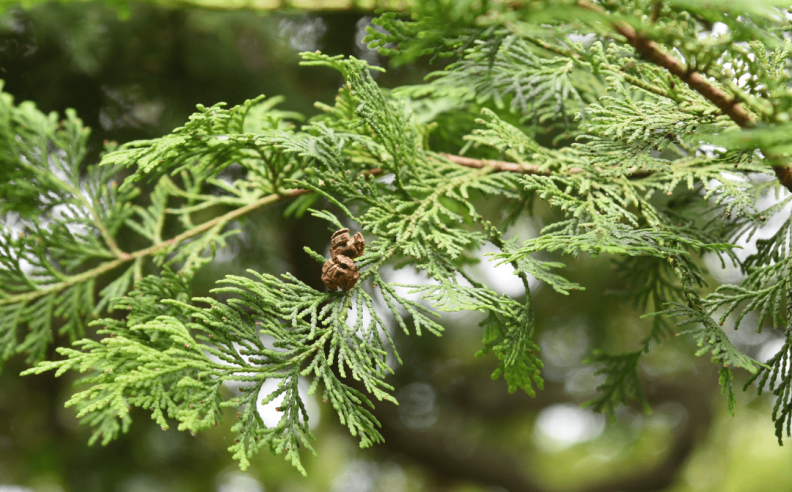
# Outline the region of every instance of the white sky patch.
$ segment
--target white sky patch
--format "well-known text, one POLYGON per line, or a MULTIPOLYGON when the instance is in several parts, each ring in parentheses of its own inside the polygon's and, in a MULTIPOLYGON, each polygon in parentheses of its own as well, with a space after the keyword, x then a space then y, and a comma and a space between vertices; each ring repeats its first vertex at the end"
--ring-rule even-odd
MULTIPOLYGON (((378 291, 380 289, 374 289, 374 292, 367 293, 371 296, 374 314, 376 314, 388 330, 392 336, 397 324, 390 318, 393 316, 378 291)), ((346 323, 351 329, 357 321, 358 315, 358 305, 357 298, 349 311, 346 323)), ((372 321, 372 317, 368 307, 363 303, 363 331, 368 331, 372 321)), ((357 335, 362 336, 362 331, 358 330, 357 335)))
MULTIPOLYGON (((276 410, 283 402, 283 396, 282 394, 266 405, 262 405, 262 401, 273 392, 278 389, 278 386, 282 380, 278 379, 268 379, 262 385, 257 397, 257 410, 265 425, 270 428, 276 426, 284 414, 276 410)), ((308 423, 311 430, 315 429, 318 425, 320 420, 320 412, 316 395, 309 396, 307 393, 309 386, 308 382, 303 377, 299 377, 298 384, 298 393, 306 408, 309 420, 308 423)))
MULTIPOLYGON (((484 284, 498 294, 503 294, 513 297, 518 297, 525 294, 524 286, 520 278, 514 274, 514 268, 508 263, 496 266, 497 261, 487 254, 502 252, 494 244, 487 242, 473 254, 481 261, 477 264, 463 267, 466 273, 474 280, 484 284)), ((397 270, 387 264, 381 270, 381 275, 386 282, 421 286, 430 285, 439 285, 438 281, 432 279, 424 272, 416 269, 410 265, 397 270)), ((522 241, 536 236, 538 227, 534 220, 529 218, 522 218, 505 234, 505 239, 516 236, 522 241)), ((421 300, 420 293, 409 293, 412 289, 401 287, 395 287, 396 291, 401 297, 430 306, 427 302, 421 300)), ((442 312, 442 318, 449 320, 461 319, 472 313, 464 312, 442 312)), ((529 274, 528 278, 530 289, 534 291, 541 287, 541 282, 529 274)), ((470 286, 469 282, 458 272, 455 279, 460 285, 470 286)), ((401 315, 407 315, 403 309, 399 308, 401 315)))
POLYGON ((24 231, 25 225, 21 220, 18 212, 10 211, 3 217, 4 221, 2 224, 2 228, 6 230, 10 233, 16 235, 24 231))
POLYGON ((74 220, 84 219, 88 217, 88 211, 83 207, 78 207, 71 204, 58 204, 52 208, 51 216, 57 220, 62 220, 65 226, 73 235, 80 236, 85 236, 89 235, 89 228, 86 224, 77 222, 74 220))
MULTIPOLYGON (((510 264, 506 263, 496 266, 497 261, 490 257, 485 255, 492 253, 501 253, 500 249, 488 241, 477 253, 482 262, 471 269, 471 275, 474 279, 482 282, 495 292, 513 297, 518 297, 524 294, 525 290, 522 281, 518 276, 514 274, 514 269, 510 264)), ((529 286, 533 292, 536 289, 540 286, 541 282, 529 274, 528 278, 529 286)))
MULTIPOLYGON (((784 337, 780 337, 764 342, 757 352, 756 359, 761 362, 766 363, 781 350, 785 342, 784 337)), ((775 379, 775 384, 776 386, 781 383, 782 376, 780 370, 775 379)), ((787 371, 789 370, 789 362, 787 359, 784 369, 787 371)), ((753 382, 753 386, 758 386, 760 382, 760 378, 753 382)), ((773 399, 778 398, 774 396, 773 399)), ((767 381, 770 383, 773 381, 767 381)))
POLYGON ((385 174, 375 180, 378 182, 388 184, 392 184, 395 180, 395 174, 385 174))
MULTIPOLYGON (((368 292, 372 299, 372 303, 375 313, 382 321, 389 335, 393 336, 398 327, 390 310, 382 299, 381 294, 375 288, 375 292, 368 292)), ((381 325, 377 325, 375 329, 377 332, 376 336, 384 341, 385 349, 387 353, 386 358, 386 364, 393 370, 400 366, 393 352, 393 348, 387 340, 387 337, 381 325)), ((364 337, 364 331, 367 332, 371 329, 370 325, 372 318, 369 308, 364 305, 364 309, 362 315, 362 324, 363 328, 356 331, 356 335, 362 338, 364 337)), ((358 305, 356 299, 347 315, 346 324, 352 330, 358 318, 358 305)))
MULTIPOLYGON (((226 380, 221 384, 231 391, 235 395, 239 395, 239 388, 242 386, 250 386, 254 383, 234 380, 226 380)), ((230 363, 205 350, 204 355, 211 361, 215 363, 227 366, 233 366, 230 363)), ((249 356, 240 355, 240 350, 244 347, 236 342, 231 342, 235 350, 241 357, 247 361, 249 356)), ((252 372, 240 372, 238 376, 253 376, 256 374, 252 372)))
POLYGON ((716 35, 721 35, 725 34, 729 32, 729 28, 725 23, 719 22, 717 22, 713 24, 712 29, 712 34, 718 36, 716 35))
POLYGON ((68 156, 66 152, 62 149, 53 149, 48 156, 48 164, 51 172, 60 180, 67 183, 71 183, 71 179, 64 169, 68 167, 68 166, 65 162, 68 156))
MULTIPOLYGON (((369 26, 380 32, 384 32, 384 29, 380 26, 375 25, 371 22, 373 18, 372 16, 364 16, 356 23, 355 40, 355 53, 358 58, 366 61, 371 66, 380 66, 379 57, 377 50, 369 48, 367 44, 363 42, 363 38, 367 35, 366 30, 369 26)), ((379 71, 372 71, 371 73, 372 77, 376 77, 376 75, 380 73, 379 71)))
POLYGON ((767 342, 763 344, 759 351, 757 355, 757 360, 765 363, 771 358, 779 352, 784 344, 784 338, 779 338, 767 342))
POLYGON ((755 77, 755 75, 750 73, 745 73, 737 79, 736 83, 738 87, 742 88, 746 87, 749 81, 755 77))
MULTIPOLYGON (((439 282, 430 278, 425 272, 417 270, 413 266, 409 265, 400 269, 396 270, 390 265, 386 265, 380 270, 382 278, 387 282, 420 286, 433 285, 439 285, 439 282)), ((421 299, 421 293, 409 293, 414 289, 403 287, 395 287, 394 289, 399 296, 412 301, 418 302, 427 307, 432 307, 431 303, 421 299)), ((441 313, 441 318, 435 319, 435 321, 446 320, 458 320, 471 315, 469 311, 449 312, 444 312, 441 313)), ((457 272, 456 279, 457 283, 463 286, 468 286, 472 285, 457 272)), ((407 312, 397 303, 397 308, 403 317, 407 316, 407 312)), ((377 294, 374 299, 381 298, 381 295, 377 294)))
POLYGON ((598 38, 597 34, 593 33, 579 34, 581 33, 571 33, 567 35, 571 42, 584 44, 584 46, 588 46, 594 42, 598 38))
POLYGON ((605 426, 605 417, 600 414, 596 414, 590 410, 581 408, 574 404, 558 404, 546 407, 540 413, 534 425, 534 439, 539 448, 548 452, 558 452, 580 443, 595 439, 601 435, 605 426))
MULTIPOLYGON (((755 332, 758 321, 758 315, 754 310, 745 314, 741 322, 738 330, 734 330, 735 325, 738 315, 735 311, 724 320, 723 330, 727 335, 730 341, 743 351, 764 343, 772 337, 773 330, 769 329, 765 329, 760 333, 755 332)), ((724 311, 721 310, 714 312, 713 319, 719 320, 724 311)))
MULTIPOLYGON (((471 270, 471 275, 474 279, 482 282, 497 293, 507 295, 511 297, 518 297, 524 294, 524 286, 520 278, 514 274, 514 269, 510 264, 505 263, 496 267, 500 260, 495 260, 487 254, 502 252, 494 244, 487 242, 477 253, 477 257, 482 261, 471 270)), ((537 237, 540 228, 534 218, 526 215, 520 217, 504 236, 504 240, 510 240, 516 237, 519 244, 531 238, 537 237)), ((529 286, 532 292, 541 287, 542 283, 533 276, 528 275, 529 286)))
POLYGON ((703 30, 698 33, 698 38, 699 40, 717 37, 724 35, 730 32, 729 26, 721 22, 717 22, 712 25, 711 31, 703 30))
MULTIPOLYGON (((36 273, 36 269, 28 260, 24 259, 20 259, 19 264, 21 271, 26 275, 30 275, 36 273)), ((38 273, 41 274, 41 272, 39 269, 38 273)))
MULTIPOLYGON (((756 241, 760 239, 765 239, 773 236, 792 215, 792 200, 777 213, 767 218, 767 220, 750 239, 744 234, 734 243, 742 248, 734 250, 736 256, 742 261, 757 252, 756 241)), ((721 265, 721 261, 715 253, 708 253, 704 255, 705 265, 712 276, 721 283, 728 284, 739 284, 745 277, 739 267, 733 265, 724 256, 725 268, 721 265)), ((757 210, 764 210, 776 203, 789 197, 789 192, 781 189, 781 195, 777 198, 775 194, 762 195, 755 205, 757 210)))
MULTIPOLYGON (((264 381, 258 393, 256 403, 258 412, 267 427, 275 427, 284 413, 276 411, 283 401, 283 394, 265 406, 260 403, 271 393, 276 390, 282 379, 271 378, 264 381)), ((319 424, 320 412, 316 395, 309 396, 307 393, 309 385, 306 379, 300 376, 298 382, 298 393, 304 404, 309 417, 309 428, 313 429, 319 424)), ((239 388, 243 386, 250 387, 256 384, 248 381, 227 380, 221 383, 235 395, 239 395, 239 388)), ((259 335, 266 348, 273 349, 274 338, 268 335, 259 335)), ((227 362, 208 352, 203 353, 213 362, 227 366, 232 365, 227 362)), ((238 376, 254 376, 255 372, 240 372, 238 376)), ((234 349, 239 353, 243 346, 233 342, 234 349)), ((243 356, 247 361, 249 356, 243 356)))
POLYGON ((676 48, 672 48, 673 53, 684 63, 686 63, 686 59, 682 53, 676 48))
POLYGON ((321 48, 320 41, 327 30, 327 26, 323 19, 319 17, 310 15, 305 15, 300 17, 293 17, 283 18, 279 23, 278 28, 280 37, 288 38, 290 46, 297 51, 315 51, 321 48))
MULTIPOLYGON (((397 270, 389 265, 387 265, 380 269, 380 274, 385 282, 420 286, 427 285, 439 285, 438 281, 429 278, 425 272, 419 271, 410 265, 404 267, 397 270)), ((400 287, 393 288, 400 297, 417 302, 421 302, 421 293, 410 293, 412 288, 400 287)), ((408 314, 402 308, 398 308, 403 315, 408 314)), ((426 302, 425 305, 430 305, 426 302)))
MULTIPOLYGON (((19 234, 24 232, 25 224, 19 217, 18 212, 8 212, 4 218, 5 220, 0 226, 5 234, 12 236, 18 236, 19 234)), ((24 256, 24 251, 22 255, 20 255, 20 251, 13 251, 12 249, 13 256, 19 258, 19 264, 22 271, 25 275, 29 275, 33 273, 35 269, 28 260, 19 256, 24 256)), ((0 235, 0 244, 5 244, 5 239, 0 235)), ((0 270, 5 267, 0 266, 0 270)))
POLYGON ((714 158, 718 152, 718 154, 726 151, 726 148, 710 144, 701 144, 696 151, 696 155, 704 154, 707 158, 714 158))

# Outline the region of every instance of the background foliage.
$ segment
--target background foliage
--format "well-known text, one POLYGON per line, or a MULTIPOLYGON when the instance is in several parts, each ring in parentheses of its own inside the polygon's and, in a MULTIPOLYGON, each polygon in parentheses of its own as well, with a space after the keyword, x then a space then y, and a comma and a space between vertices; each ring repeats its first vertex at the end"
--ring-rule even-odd
MULTIPOLYGON (((533 264, 517 265, 563 292, 581 284, 587 288, 562 297, 546 284, 532 284, 537 315, 534 339, 543 357, 545 388, 533 398, 506 390, 525 384, 490 380, 493 358, 474 358, 482 333, 468 317, 443 316, 444 338, 406 336, 395 330, 394 341, 405 363, 385 379, 402 405, 375 405, 385 442, 362 452, 318 394, 308 399, 319 460, 303 452, 306 480, 280 459, 259 452, 242 475, 230 458, 236 409, 216 409, 226 417, 215 427, 197 417, 190 426, 211 428, 195 437, 174 428, 164 432, 140 410, 131 411, 136 424, 107 447, 85 446, 91 430, 76 425, 75 410, 59 408, 71 397, 73 376, 54 379, 50 373, 19 379, 25 357, 11 357, 0 376, 0 482, 47 490, 151 490, 175 488, 233 490, 348 490, 558 490, 753 490, 789 490, 788 453, 774 444, 769 419, 775 400, 738 393, 736 415, 730 418, 715 381, 738 389, 751 373, 731 373, 693 356, 698 349, 688 337, 665 339, 671 326, 666 317, 639 318, 660 300, 680 300, 676 313, 704 323, 694 335, 705 346, 730 324, 750 324, 713 351, 730 365, 758 368, 741 353, 762 361, 786 350, 786 337, 767 325, 758 335, 749 331, 764 320, 747 310, 729 313, 745 299, 746 287, 725 287, 704 301, 705 310, 717 311, 713 321, 688 306, 698 273, 679 256, 675 267, 691 280, 685 291, 665 266, 681 245, 662 243, 673 236, 631 238, 606 217, 598 226, 610 228, 614 242, 594 242, 595 251, 624 252, 654 240, 658 259, 564 257, 566 281, 533 264), (614 407, 624 395, 640 404, 618 409, 614 424, 575 405, 588 400, 596 411, 614 407), (609 375, 633 374, 643 382, 643 391, 630 379, 615 381, 609 375), (651 404, 655 411, 645 415, 641 401, 651 404)), ((104 4, 43 4, 27 10, 13 9, 3 15, 2 77, 15 101, 32 100, 44 111, 72 108, 92 131, 89 135, 74 118, 64 127, 48 121, 66 153, 63 174, 83 157, 67 155, 82 140, 88 142, 86 160, 97 161, 105 140, 123 141, 160 137, 183 125, 197 103, 207 104, 206 119, 191 119, 196 128, 233 124, 235 116, 209 104, 222 100, 233 106, 263 94, 286 96, 254 130, 286 129, 300 121, 292 111, 313 117, 339 133, 357 131, 344 123, 344 105, 332 109, 341 77, 328 68, 297 66, 299 50, 356 56, 374 64, 387 62, 359 42, 371 17, 359 12, 257 16, 246 12, 216 12, 131 3, 123 18, 104 4)), ((450 13, 439 33, 461 26, 457 36, 491 36, 494 44, 475 47, 459 61, 460 71, 431 75, 432 85, 411 89, 439 65, 408 63, 376 75, 376 83, 415 97, 415 112, 439 123, 427 139, 432 149, 456 152, 465 144, 488 156, 521 162, 539 147, 513 129, 522 113, 530 136, 547 147, 570 144, 576 135, 567 132, 574 114, 584 108, 587 117, 575 145, 581 154, 615 177, 636 171, 670 171, 657 154, 670 146, 669 131, 682 138, 703 127, 730 125, 683 87, 663 86, 694 107, 695 117, 648 99, 624 104, 617 83, 611 100, 597 101, 604 79, 587 77, 563 59, 540 60, 523 41, 492 28, 465 30, 477 11, 450 13), (643 121, 653 114, 653 132, 628 125, 613 137, 613 122, 643 121), (535 77, 558 89, 540 94, 515 84, 535 77), (476 99, 458 87, 478 87, 476 99), (495 66, 501 79, 484 76, 495 66), (454 140, 472 131, 467 141, 454 140)), ((206 297, 217 279, 246 272, 290 273, 311 288, 321 289, 317 264, 303 252, 304 245, 323 254, 328 242, 327 222, 307 214, 298 219, 285 202, 228 227, 243 232, 221 240, 215 259, 198 270, 190 292, 173 276, 169 286, 141 283, 140 290, 173 289, 166 298, 206 297)), ((108 207, 96 213, 136 218, 142 235, 124 231, 118 241, 126 252, 161 243, 160 231, 191 230, 190 218, 159 224, 155 213, 164 186, 142 180, 138 208, 108 207)), ((692 162, 697 177, 714 199, 728 186, 725 214, 754 214, 744 189, 723 177, 721 167, 692 162)), ((196 224, 211 217, 202 202, 225 210, 262 197, 254 187, 240 188, 232 169, 213 185, 231 187, 230 196, 195 197, 196 224)), ((538 195, 562 210, 580 207, 563 191, 592 185, 572 174, 567 181, 527 178, 538 195)), ((785 321, 774 290, 765 288, 781 268, 776 265, 757 269, 749 278, 777 327, 785 321)), ((520 299, 521 287, 508 270, 469 266, 473 280, 520 299)), ((77 313, 72 319, 91 319, 86 293, 70 292, 68 297, 53 296, 26 309, 33 320, 45 304, 77 313)), ((534 218, 519 217, 516 226, 520 240, 536 236, 542 225, 559 221, 558 208, 537 206, 534 218)), ((421 55, 448 55, 438 40, 422 38, 391 58, 395 65, 421 55)), ((580 225, 573 220, 543 241, 521 247, 575 251, 564 236, 580 225)), ((703 256, 713 275, 704 277, 710 286, 733 283, 739 271, 726 269, 712 253, 703 256)), ((690 199, 678 185, 683 176, 672 173, 647 185, 682 202, 690 199)), ((683 231, 695 249, 729 233, 700 227, 683 231)), ((744 145, 783 151, 784 137, 758 131, 744 145)), ((53 332, 56 345, 68 345, 68 333, 82 329, 55 322, 33 328, 53 332)), ((390 269, 390 281, 407 284, 425 284, 421 272, 390 269)), ((504 198, 478 199, 473 200, 483 215, 494 215, 508 203, 504 198)), ((120 306, 145 317, 151 308, 142 293, 120 306)), ((181 257, 192 270, 202 264, 200 243, 181 257)), ((25 347, 31 357, 60 358, 44 345, 25 347)), ((120 422, 93 417, 106 438, 120 422)), ((606 71, 609 58, 594 51, 589 64, 606 71)), ((113 254, 98 242, 88 263, 113 254)), ((16 202, 37 199, 34 191, 18 188, 16 202)), ((282 141, 297 152, 314 151, 299 140, 282 141)), ((350 80, 356 67, 329 60, 350 80)), ((596 205, 609 213, 624 213, 617 204, 603 201, 596 205)), ((529 261, 516 246, 502 259, 529 261)), ((114 288, 100 283, 92 290, 105 293, 105 308, 114 288)), ((763 170, 747 160, 739 161, 745 173, 763 170)), ((111 203, 135 200, 122 189, 111 203)), ((507 187, 509 178, 497 178, 486 187, 507 187)), ((766 385, 777 378, 770 371, 757 374, 766 385)), ((229 382, 223 394, 238 394, 239 383, 229 382)), ((756 245, 781 259, 769 241, 756 245)), ((756 227, 756 222, 737 221, 738 231, 756 227)), ((566 154, 570 166, 582 166, 577 154, 566 154)), ((789 215, 782 199, 773 215, 789 215)), ((306 391, 296 376, 290 391, 306 391)), ((653 202, 657 221, 667 211, 653 202)), ((130 282, 137 273, 132 269, 121 272, 130 282)), ((59 190, 65 204, 75 193, 59 190)), ((758 33, 733 31, 747 40, 758 33)), ((22 121, 35 113, 23 106, 22 121)), ((591 251, 592 239, 579 242, 591 251)), ((427 292, 442 300, 443 291, 427 292)))

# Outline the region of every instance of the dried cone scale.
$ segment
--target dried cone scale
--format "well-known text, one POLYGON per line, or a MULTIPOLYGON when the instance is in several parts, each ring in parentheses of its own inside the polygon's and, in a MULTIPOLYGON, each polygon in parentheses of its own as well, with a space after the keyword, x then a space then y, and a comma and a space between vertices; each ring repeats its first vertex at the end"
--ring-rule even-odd
POLYGON ((360 275, 353 259, 362 255, 365 249, 365 240, 360 232, 355 233, 351 238, 347 228, 336 231, 331 238, 331 259, 327 260, 322 269, 322 281, 331 290, 341 289, 347 291, 354 287, 360 275))

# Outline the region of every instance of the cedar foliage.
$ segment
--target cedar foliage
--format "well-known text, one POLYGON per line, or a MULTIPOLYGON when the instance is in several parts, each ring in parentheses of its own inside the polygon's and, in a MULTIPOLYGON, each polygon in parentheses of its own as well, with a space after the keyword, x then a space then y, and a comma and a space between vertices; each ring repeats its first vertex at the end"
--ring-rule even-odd
MULTIPOLYGON (((396 403, 387 380, 389 356, 401 361, 386 324, 391 316, 406 334, 443 333, 437 317, 441 312, 482 311, 483 355, 493 353, 494 377, 503 377, 510 391, 533 393, 544 386, 528 278, 544 281, 561 295, 583 288, 560 275, 564 263, 540 261, 536 253, 615 258, 618 273, 631 285, 634 304, 652 317, 652 329, 631 353, 593 353, 605 379, 591 408, 608 413, 635 400, 648 408, 638 373, 639 358, 682 326, 717 366, 730 412, 735 402, 732 368, 745 369, 778 396, 773 414, 779 443, 792 424, 790 384, 790 238, 792 219, 783 213, 792 189, 789 66, 790 11, 774 0, 713 3, 694 1, 521 2, 416 0, 404 11, 381 12, 365 40, 398 66, 426 56, 450 62, 420 85, 383 91, 370 76, 374 68, 357 59, 302 53, 302 64, 336 70, 345 79, 333 106, 318 104, 322 114, 309 120, 277 109, 280 99, 260 97, 233 108, 200 106, 183 126, 160 138, 109 147, 98 164, 84 162, 87 131, 72 111, 61 121, 0 93, 0 209, 3 219, 0 262, 0 360, 22 353, 38 364, 24 373, 80 371, 82 389, 68 401, 105 445, 129 427, 131 406, 147 409, 158 424, 196 432, 215 425, 225 407, 238 408, 233 454, 243 468, 262 447, 283 456, 302 471, 300 449, 313 451, 307 413, 296 386, 300 377, 310 379, 309 394, 322 395, 363 448, 383 440, 370 409, 376 400, 396 403), (279 277, 251 270, 246 277, 228 276, 212 291, 229 300, 191 298, 190 279, 236 231, 228 227, 237 219, 283 200, 291 200, 290 213, 310 213, 328 222, 330 232, 350 224, 366 236, 367 250, 357 261, 361 279, 348 291, 317 291, 289 274, 279 277), (785 329, 787 344, 765 365, 740 352, 720 326, 734 312, 739 323, 750 310, 759 312, 759 325, 785 329), (498 294, 467 275, 473 252, 488 241, 500 250, 490 261, 511 264, 526 288, 518 299, 498 294), (700 256, 708 251, 741 268, 746 279, 705 295, 700 256), (502 235, 540 200, 559 213, 535 238, 507 242, 502 235), (412 265, 433 280, 428 285, 397 285, 384 280, 380 270, 387 264, 412 265), (756 252, 741 260, 733 251, 739 240, 751 240, 768 218, 782 224, 774 236, 756 241, 756 252), (52 318, 64 319, 60 331, 73 339, 72 347, 58 347, 59 360, 41 361, 52 338, 52 318), (282 418, 275 427, 266 428, 255 408, 283 394, 282 418), (506 197, 512 205, 499 217, 486 216, 476 206, 482 196, 506 197), (144 250, 124 251, 114 239, 126 227, 150 243, 144 250), (474 128, 437 126, 471 109, 481 111, 474 128), (221 207, 231 211, 197 224, 193 215, 221 207), (259 392, 266 379, 279 380, 278 390, 266 397, 259 392), (549 130, 558 135, 553 146, 540 145, 536 138, 549 130), (222 392, 223 382, 241 382, 239 397, 222 392), (221 174, 231 166, 243 169, 243 177, 232 181, 221 174), (144 201, 137 186, 142 180, 156 183, 144 201), (759 210, 759 198, 775 196, 773 205, 759 210), (86 326, 96 327, 99 338, 83 338, 86 326), (464 157, 437 152, 453 145, 464 157), (162 274, 143 275, 148 261, 162 274), (96 293, 99 277, 110 280, 96 293), (164 225, 175 216, 178 230, 164 225), (405 297, 405 288, 425 302, 405 297)), ((326 258, 306 248, 306 256, 322 263, 326 258)))

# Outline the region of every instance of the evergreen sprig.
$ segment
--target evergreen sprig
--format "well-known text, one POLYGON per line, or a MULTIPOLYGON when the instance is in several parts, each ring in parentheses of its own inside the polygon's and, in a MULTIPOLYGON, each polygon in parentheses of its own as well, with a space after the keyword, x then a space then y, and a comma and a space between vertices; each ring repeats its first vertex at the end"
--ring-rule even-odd
POLYGON ((508 107, 525 118, 532 117, 537 120, 547 120, 557 116, 565 117, 579 111, 585 114, 585 104, 582 93, 589 98, 590 89, 579 84, 581 77, 573 77, 574 61, 564 57, 545 58, 535 54, 532 45, 517 36, 510 35, 497 39, 497 45, 487 40, 477 39, 464 53, 459 60, 445 70, 432 73, 426 78, 435 80, 429 86, 432 94, 440 95, 459 87, 466 87, 472 89, 466 92, 467 99, 482 104, 491 101, 498 110, 508 107))
MULTIPOLYGON (((344 80, 333 105, 317 104, 321 114, 309 120, 275 108, 281 99, 257 97, 235 107, 200 106, 185 125, 162 137, 109 148, 99 166, 85 162, 87 131, 71 111, 62 122, 0 92, 0 215, 0 360, 27 350, 30 362, 43 358, 54 328, 79 338, 88 318, 126 309, 127 318, 96 321, 101 339, 85 338, 58 350, 64 360, 42 362, 26 373, 89 371, 71 402, 105 444, 129 427, 129 407, 146 408, 163 428, 175 419, 182 430, 200 431, 217 423, 226 407, 237 409, 236 441, 230 450, 243 467, 264 446, 303 470, 299 450, 313 442, 298 382, 310 379, 309 395, 320 391, 363 448, 383 440, 371 409, 374 400, 395 402, 387 377, 389 356, 401 361, 388 329, 390 317, 405 333, 443 332, 437 312, 482 311, 484 353, 499 359, 493 377, 503 376, 510 391, 543 388, 542 365, 534 339, 537 315, 528 282, 530 275, 564 295, 583 287, 553 272, 564 263, 538 255, 611 257, 629 290, 623 294, 641 312, 654 311, 650 330, 625 354, 597 350, 589 360, 602 365, 601 395, 588 404, 606 414, 634 400, 649 408, 640 384, 640 357, 673 333, 672 317, 717 365, 729 412, 734 410, 733 366, 755 374, 779 396, 774 412, 778 434, 792 422, 787 365, 789 343, 765 366, 737 350, 712 316, 738 312, 737 328, 748 311, 759 311, 759 325, 788 326, 790 220, 782 216, 792 185, 789 157, 792 102, 787 66, 790 30, 785 11, 773 2, 726 2, 715 6, 694 0, 593 2, 516 2, 419 0, 403 12, 384 12, 366 39, 398 65, 425 56, 450 60, 423 84, 382 91, 365 61, 304 52, 303 65, 334 68, 344 80), (307 211, 338 228, 355 225, 366 236, 366 252, 356 262, 360 278, 347 292, 319 291, 289 274, 281 277, 250 271, 248 276, 227 276, 213 292, 229 299, 191 298, 189 279, 235 231, 228 227, 248 214, 287 199, 295 216, 307 211), (477 249, 489 242, 498 249, 490 261, 510 264, 526 289, 516 298, 497 294, 466 271, 477 249), (705 252, 741 267, 747 278, 701 298, 704 276, 697 263, 705 252), (537 237, 503 240, 517 217, 541 199, 554 211, 537 237), (393 284, 382 270, 386 265, 413 266, 429 275, 427 285, 393 284), (755 238, 768 218, 782 224, 775 234, 755 241, 757 250, 741 260, 733 249, 755 238), (263 425, 257 405, 283 397, 281 421, 272 428, 263 425), (136 251, 123 251, 117 238, 124 234, 146 245, 136 251), (508 204, 500 216, 480 204, 488 197, 508 204), (153 182, 147 199, 139 200, 136 185, 153 182), (280 381, 274 394, 260 394, 267 379, 280 381), (97 296, 93 289, 100 277, 107 286, 97 296), (238 397, 223 389, 234 384, 243 390, 238 397), (713 34, 715 23, 726 25, 726 34, 713 34), (775 197, 774 204, 759 209, 765 197, 775 197)), ((307 256, 324 263, 324 257, 306 248, 307 256)))
POLYGON ((677 318, 675 326, 684 326, 690 324, 699 324, 696 328, 680 332, 676 335, 692 335, 700 348, 696 355, 701 355, 711 351, 712 357, 712 362, 719 365, 719 379, 723 393, 727 395, 727 406, 729 413, 733 415, 736 399, 733 386, 733 375, 728 366, 739 367, 747 370, 752 374, 756 374, 763 365, 749 357, 734 347, 718 324, 703 311, 680 303, 671 303, 670 307, 661 313, 667 316, 677 318))
POLYGON ((648 412, 651 408, 644 394, 638 373, 638 363, 644 350, 637 351, 620 354, 610 354, 602 352, 595 352, 587 362, 603 364, 602 368, 596 371, 594 375, 605 375, 605 380, 597 389, 600 393, 597 397, 583 404, 595 411, 613 416, 618 405, 625 405, 632 401, 640 402, 644 411, 648 412))
POLYGON ((116 243, 117 232, 132 213, 131 202, 137 190, 120 191, 114 179, 118 169, 90 167, 83 173, 83 163, 89 131, 73 111, 68 111, 64 120, 59 121, 55 113, 45 115, 30 102, 14 105, 10 95, 0 92, 0 137, 2 144, 0 155, 0 212, 4 215, 0 234, 0 363, 16 353, 25 352, 28 362, 42 359, 53 336, 53 330, 74 339, 82 335, 84 324, 112 298, 124 294, 129 286, 133 270, 127 265, 113 282, 99 292, 99 302, 95 300, 95 282, 93 277, 82 275, 80 270, 97 262, 105 262, 105 272, 118 267, 125 256, 116 243), (63 320, 62 324, 53 326, 53 316, 63 320), (20 334, 25 328, 27 332, 21 341, 20 334))
POLYGON ((792 387, 792 376, 790 372, 789 358, 792 345, 790 331, 786 330, 784 337, 784 343, 779 351, 772 357, 745 383, 744 389, 748 388, 752 383, 758 379, 758 394, 762 394, 766 387, 770 390, 776 398, 773 408, 772 416, 775 426, 775 431, 779 444, 783 445, 784 429, 788 439, 792 433, 792 387))
POLYGON ((258 132, 291 132, 289 120, 300 116, 273 109, 279 100, 254 99, 230 110, 200 108, 187 125, 162 140, 132 142, 115 150, 111 144, 100 166, 85 163, 88 130, 71 110, 61 122, 55 113, 46 116, 29 103, 14 105, 10 95, 0 92, 0 133, 4 141, 0 205, 4 226, 0 234, 0 361, 24 351, 30 363, 42 359, 53 338, 53 328, 74 340, 83 334, 85 324, 109 307, 111 299, 126 294, 133 280, 142 279, 145 259, 153 258, 158 265, 176 265, 190 273, 212 259, 211 251, 224 245, 227 237, 239 231, 226 229, 235 219, 282 198, 276 192, 284 175, 292 176, 293 163, 275 149, 261 149, 248 141, 261 133, 244 133, 246 128, 258 132), (161 176, 144 207, 133 202, 140 191, 133 184, 154 169, 174 171, 177 179, 161 176), (116 238, 127 229, 134 232, 151 245, 132 252, 122 251, 116 238), (218 176, 231 163, 242 163, 250 168, 247 179, 229 183, 218 176), (191 213, 230 206, 235 208, 199 225, 192 222, 191 213), (117 185, 122 168, 132 163, 139 165, 138 173, 130 175, 122 186, 117 185), (179 219, 182 231, 165 230, 166 220, 173 215, 179 219), (115 275, 96 297, 95 286, 98 278, 115 275), (29 331, 21 341, 19 332, 29 331), (53 326, 53 318, 64 321, 53 326))

